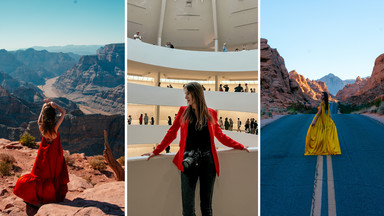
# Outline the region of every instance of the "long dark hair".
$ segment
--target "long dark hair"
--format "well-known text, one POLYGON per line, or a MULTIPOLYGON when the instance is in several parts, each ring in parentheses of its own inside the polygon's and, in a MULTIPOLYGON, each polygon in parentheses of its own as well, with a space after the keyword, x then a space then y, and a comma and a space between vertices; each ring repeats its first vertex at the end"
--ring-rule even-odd
POLYGON ((47 136, 50 138, 56 138, 57 134, 55 130, 56 120, 56 111, 52 106, 48 105, 47 105, 43 108, 42 115, 42 122, 40 126, 41 128, 41 132, 43 136, 47 136))
MULTIPOLYGON (((210 122, 214 124, 213 119, 208 110, 206 103, 202 86, 197 82, 191 82, 184 86, 184 88, 192 95, 192 97, 196 104, 197 110, 195 110, 196 118, 195 128, 200 131, 203 127, 203 126, 207 125, 208 121, 212 121, 210 122)), ((184 113, 182 121, 184 122, 188 119, 191 123, 193 120, 192 114, 193 110, 191 105, 189 106, 188 106, 184 113)))
POLYGON ((325 111, 327 111, 329 106, 329 98, 327 97, 329 97, 327 92, 322 92, 324 95, 324 99, 323 99, 325 103, 325 111))

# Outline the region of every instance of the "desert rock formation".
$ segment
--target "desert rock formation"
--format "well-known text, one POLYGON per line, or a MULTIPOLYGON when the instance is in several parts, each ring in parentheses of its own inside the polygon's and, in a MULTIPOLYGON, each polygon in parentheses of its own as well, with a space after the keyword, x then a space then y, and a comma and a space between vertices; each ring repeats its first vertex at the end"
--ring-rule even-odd
POLYGON ((306 79, 303 75, 298 74, 294 69, 293 71, 289 72, 289 79, 294 80, 298 83, 299 87, 304 94, 309 96, 311 99, 316 100, 320 100, 322 91, 323 92, 328 92, 328 89, 324 82, 306 79))
POLYGON ((27 83, 30 82, 36 85, 44 84, 45 79, 51 78, 57 76, 61 74, 72 66, 76 63, 74 59, 67 54, 63 53, 51 53, 44 50, 42 51, 37 51, 33 49, 21 50, 9 52, 3 49, 0 52, 0 69, 10 75, 14 78, 18 80, 23 81, 27 83))
MULTIPOLYGON (((279 54, 277 50, 270 47, 267 43, 267 39, 261 39, 261 43, 260 47, 261 53, 261 102, 263 107, 267 110, 275 114, 277 110, 285 110, 289 105, 299 103, 309 107, 317 106, 318 102, 315 100, 318 96, 304 77, 292 71, 292 76, 290 76, 286 68, 284 60, 279 54)), ((325 84, 317 83, 317 84, 310 82, 314 89, 326 89, 325 84)))
POLYGON ((336 97, 343 102, 350 103, 354 105, 357 105, 371 102, 378 98, 384 98, 384 54, 383 54, 376 58, 375 63, 371 77, 364 79, 357 77, 355 84, 350 84, 346 85, 343 89, 339 91, 336 97))
POLYGON ((124 91, 121 90, 124 83, 124 44, 109 44, 97 51, 97 55, 82 56, 77 64, 57 78, 57 79, 53 86, 64 94, 73 101, 81 103, 89 107, 97 108, 107 113, 114 114, 124 114, 124 91))

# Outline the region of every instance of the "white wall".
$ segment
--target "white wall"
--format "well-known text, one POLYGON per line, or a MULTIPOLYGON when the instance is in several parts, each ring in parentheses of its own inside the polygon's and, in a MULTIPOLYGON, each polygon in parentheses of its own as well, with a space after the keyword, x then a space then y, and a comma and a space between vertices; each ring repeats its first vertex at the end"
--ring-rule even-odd
MULTIPOLYGON (((135 144, 159 144, 162 140, 170 127, 169 125, 128 125, 127 127, 128 145, 135 144)), ((230 137, 234 140, 244 145, 252 147, 258 147, 258 137, 257 135, 240 132, 231 131, 223 130, 223 133, 230 137)), ((216 147, 223 148, 229 148, 221 144, 215 137, 216 147)), ((171 143, 178 144, 180 139, 180 129, 177 134, 177 138, 171 143)))
POLYGON ((237 52, 216 52, 196 51, 173 49, 150 44, 129 38, 127 39, 128 53, 128 60, 164 67, 188 70, 203 71, 218 71, 225 72, 248 71, 257 71, 258 67, 258 50, 253 50, 237 52))
MULTIPOLYGON (((185 95, 183 89, 167 88, 152 86, 143 85, 131 83, 127 83, 128 103, 135 104, 157 105, 168 106, 182 106, 186 105, 185 95)), ((217 92, 205 91, 205 97, 208 107, 213 109, 222 110, 257 113, 258 107, 258 93, 232 92, 217 92)))
MULTIPOLYGON (((128 158, 128 189, 128 215, 141 216, 155 215, 158 216, 168 216, 181 215, 181 193, 180 172, 172 162, 174 154, 170 154, 153 157, 148 162, 145 157, 128 158)), ((219 177, 216 178, 216 182, 214 187, 213 204, 213 211, 214 215, 225 216, 242 216, 257 215, 258 203, 258 148, 252 148, 250 153, 238 150, 224 150, 218 151, 221 172, 219 177)), ((200 215, 199 198, 197 189, 195 206, 197 215, 200 215)))

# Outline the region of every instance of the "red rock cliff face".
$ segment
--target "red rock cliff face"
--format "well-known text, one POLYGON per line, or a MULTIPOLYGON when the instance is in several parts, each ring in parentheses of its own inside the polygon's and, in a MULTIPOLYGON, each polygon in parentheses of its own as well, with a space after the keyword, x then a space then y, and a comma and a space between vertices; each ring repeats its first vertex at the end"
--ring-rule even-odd
POLYGON ((305 93, 310 91, 310 87, 303 76, 300 75, 295 72, 292 73, 292 79, 290 76, 285 66, 284 59, 281 57, 276 49, 272 49, 267 43, 267 39, 261 39, 261 43, 260 47, 261 53, 261 100, 262 106, 268 110, 272 108, 287 108, 290 104, 295 103, 309 104, 316 105, 317 103, 313 97, 305 93), (303 83, 307 83, 304 85, 299 85, 303 83))
POLYGON ((328 89, 324 82, 306 79, 303 75, 298 74, 294 69, 293 71, 289 72, 289 77, 291 80, 295 80, 298 84, 300 89, 304 94, 309 96, 311 99, 316 100, 320 100, 322 91, 323 92, 328 92, 328 89))
POLYGON ((379 97, 383 98, 384 94, 384 53, 376 59, 375 63, 371 77, 364 79, 357 77, 355 84, 348 84, 341 90, 337 93, 336 97, 343 102, 350 103, 355 105, 372 102, 374 100, 379 97))

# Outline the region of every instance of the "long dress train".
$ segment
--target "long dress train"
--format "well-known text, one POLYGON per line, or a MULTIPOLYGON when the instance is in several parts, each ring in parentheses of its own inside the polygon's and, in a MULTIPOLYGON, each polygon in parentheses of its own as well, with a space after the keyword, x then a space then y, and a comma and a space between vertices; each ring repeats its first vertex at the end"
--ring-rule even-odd
POLYGON ((328 112, 326 113, 324 102, 319 105, 323 108, 322 109, 321 113, 313 127, 312 124, 316 116, 314 117, 310 126, 308 130, 306 138, 305 155, 334 155, 341 154, 337 131, 336 127, 333 121, 330 117, 330 110, 328 105, 328 112))
POLYGON ((16 183, 13 193, 21 198, 26 202, 34 205, 38 205, 63 201, 68 191, 67 183, 69 182, 69 179, 67 167, 63 154, 63 150, 61 146, 59 132, 53 141, 49 142, 43 136, 31 173, 21 176, 16 183))

